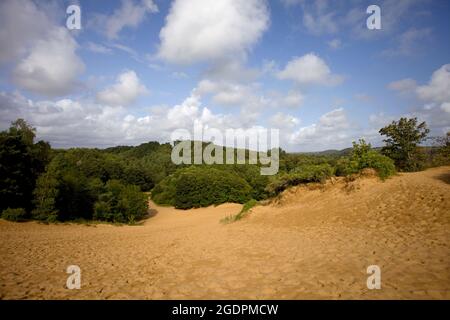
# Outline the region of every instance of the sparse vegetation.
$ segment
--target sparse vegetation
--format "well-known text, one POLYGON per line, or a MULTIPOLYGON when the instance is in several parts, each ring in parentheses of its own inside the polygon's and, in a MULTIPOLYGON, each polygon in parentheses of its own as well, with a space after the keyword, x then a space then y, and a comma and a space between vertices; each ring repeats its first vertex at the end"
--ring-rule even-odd
POLYGON ((328 163, 313 165, 315 164, 308 164, 302 165, 290 171, 290 172, 275 176, 266 188, 267 193, 272 196, 276 195, 281 192, 285 190, 286 188, 304 183, 317 182, 323 183, 323 182, 334 174, 334 169, 328 163))
POLYGON ((254 200, 256 199, 251 199, 250 201, 246 202, 243 206, 243 207, 239 213, 235 215, 231 215, 227 216, 221 220, 221 223, 227 224, 241 220, 251 209, 257 205, 258 205, 258 201, 254 200))

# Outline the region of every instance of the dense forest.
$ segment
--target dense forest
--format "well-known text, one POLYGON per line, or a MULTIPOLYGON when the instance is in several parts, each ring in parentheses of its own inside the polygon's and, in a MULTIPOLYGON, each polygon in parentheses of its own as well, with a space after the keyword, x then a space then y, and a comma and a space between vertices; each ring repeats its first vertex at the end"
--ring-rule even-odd
MULTIPOLYGON (((121 146, 104 149, 75 148, 67 149, 53 149, 47 141, 35 141, 36 131, 23 118, 13 122, 9 129, 0 133, 0 210, 2 218, 14 221, 37 220, 48 222, 62 221, 95 220, 131 224, 148 216, 148 199, 150 195, 157 204, 174 206, 181 209, 206 206, 228 202, 251 203, 275 196, 290 186, 312 182, 323 182, 332 176, 352 176, 366 168, 374 168, 382 180, 399 171, 415 171, 450 163, 450 133, 443 137, 428 138, 429 131, 425 123, 418 124, 416 119, 403 118, 379 130, 384 138, 385 147, 374 149, 362 139, 353 143, 353 148, 337 151, 332 150, 320 153, 287 153, 280 149, 280 170, 275 176, 264 176, 260 174, 260 165, 241 164, 225 165, 174 165, 171 160, 172 145, 168 143, 149 142, 136 146, 121 146), (433 142, 426 147, 419 146, 428 139, 433 142)), ((246 150, 246 158, 250 153, 246 150)))

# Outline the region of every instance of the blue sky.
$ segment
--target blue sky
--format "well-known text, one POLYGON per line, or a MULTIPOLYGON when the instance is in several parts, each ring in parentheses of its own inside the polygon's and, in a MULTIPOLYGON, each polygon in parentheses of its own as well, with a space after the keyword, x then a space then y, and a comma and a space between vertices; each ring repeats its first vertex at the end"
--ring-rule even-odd
POLYGON ((349 147, 353 140, 363 137, 377 145, 382 142, 377 130, 391 121, 404 116, 415 116, 428 123, 434 135, 441 135, 450 129, 450 1, 413 0, 385 1, 265 0, 187 0, 55 1, 8 0, 0 2, 0 74, 0 125, 3 130, 16 118, 23 117, 37 128, 39 138, 47 140, 57 147, 90 146, 103 147, 121 144, 134 145, 152 140, 167 142, 174 130, 183 128, 192 130, 193 124, 198 123, 222 130, 229 128, 279 128, 282 148, 292 151, 311 151, 349 147), (69 30, 66 26, 66 7, 76 3, 81 9, 81 30, 69 30), (373 3, 381 8, 381 30, 368 30, 366 8, 373 3))

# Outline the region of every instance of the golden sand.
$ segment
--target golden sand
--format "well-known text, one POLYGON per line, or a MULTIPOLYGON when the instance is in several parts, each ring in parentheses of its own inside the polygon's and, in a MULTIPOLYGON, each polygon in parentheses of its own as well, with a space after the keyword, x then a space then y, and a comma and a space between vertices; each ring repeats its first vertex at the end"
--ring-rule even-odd
POLYGON ((351 182, 335 179, 324 186, 304 186, 290 189, 269 205, 256 207, 247 217, 236 223, 225 225, 218 222, 225 216, 239 212, 241 206, 234 204, 184 211, 151 205, 154 215, 139 226, 87 225, 71 224, 45 225, 34 222, 20 223, 0 222, 0 298, 5 299, 312 299, 336 298, 365 299, 396 298, 405 299, 450 299, 450 167, 441 167, 417 173, 401 174, 384 182, 368 177, 351 182), (81 269, 81 290, 66 289, 66 267, 77 264, 81 269), (367 275, 366 270, 369 265, 381 266, 381 290, 369 290, 366 285, 367 275))

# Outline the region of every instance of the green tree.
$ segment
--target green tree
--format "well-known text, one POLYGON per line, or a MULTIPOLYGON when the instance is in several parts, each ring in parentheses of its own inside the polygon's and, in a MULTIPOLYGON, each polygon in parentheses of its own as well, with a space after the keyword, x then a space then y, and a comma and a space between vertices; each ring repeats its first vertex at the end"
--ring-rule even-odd
POLYGON ((32 217, 37 220, 54 221, 58 220, 58 211, 56 207, 56 202, 58 195, 58 189, 59 185, 57 176, 55 172, 50 169, 39 177, 37 181, 36 187, 34 191, 34 202, 35 208, 32 212, 32 217))
POLYGON ((420 154, 418 150, 418 145, 425 140, 430 130, 427 127, 425 122, 418 124, 417 118, 406 119, 408 118, 402 118, 398 121, 394 121, 389 125, 379 130, 379 132, 382 136, 386 136, 387 138, 383 140, 386 144, 382 149, 382 153, 394 160, 395 164, 400 170, 407 171, 413 171, 420 170, 421 168, 420 154))
POLYGON ((0 210, 7 208, 16 208, 21 207, 25 208, 27 212, 30 212, 32 207, 32 193, 34 189, 38 175, 42 173, 49 161, 50 155, 50 147, 48 143, 40 141, 34 145, 35 129, 30 126, 23 119, 19 119, 12 123, 8 131, 4 131, 0 133, 0 210))
POLYGON ((124 223, 133 223, 145 217, 148 211, 147 196, 141 192, 139 187, 134 185, 126 185, 117 180, 109 180, 105 187, 105 193, 101 194, 94 206, 94 219, 101 220, 124 223))

